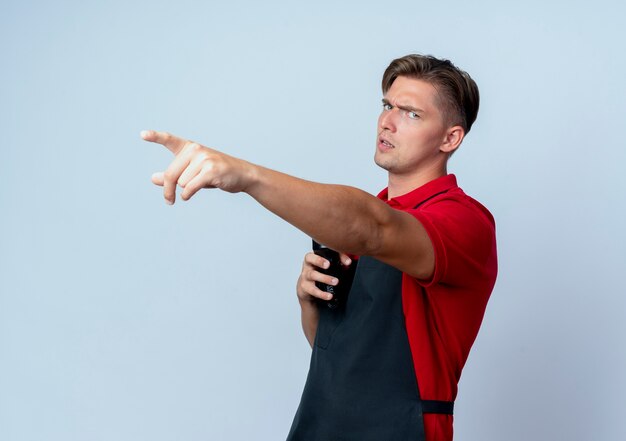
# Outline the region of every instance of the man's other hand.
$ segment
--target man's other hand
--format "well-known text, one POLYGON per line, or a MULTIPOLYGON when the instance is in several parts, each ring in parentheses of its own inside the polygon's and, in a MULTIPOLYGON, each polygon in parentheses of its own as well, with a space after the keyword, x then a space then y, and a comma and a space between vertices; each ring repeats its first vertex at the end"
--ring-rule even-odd
MULTIPOLYGON (((320 271, 320 269, 324 270, 329 268, 330 262, 326 259, 311 252, 305 254, 302 270, 297 282, 297 295, 300 301, 307 301, 311 302, 318 298, 324 300, 330 300, 333 295, 321 290, 316 286, 315 282, 320 282, 329 285, 336 286, 339 280, 320 271)), ((340 259, 343 265, 348 266, 351 262, 350 256, 340 253, 340 259)))

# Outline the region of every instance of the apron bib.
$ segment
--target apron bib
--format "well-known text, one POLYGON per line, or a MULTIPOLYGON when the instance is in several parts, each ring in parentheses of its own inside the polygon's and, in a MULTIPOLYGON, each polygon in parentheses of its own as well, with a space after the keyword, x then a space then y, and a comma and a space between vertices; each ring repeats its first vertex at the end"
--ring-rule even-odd
POLYGON ((402 272, 371 257, 363 256, 357 262, 356 274, 346 303, 343 307, 332 309, 320 303, 320 318, 315 339, 309 372, 300 404, 286 441, 424 441, 423 413, 452 413, 453 402, 421 400, 405 326, 402 304, 402 272))

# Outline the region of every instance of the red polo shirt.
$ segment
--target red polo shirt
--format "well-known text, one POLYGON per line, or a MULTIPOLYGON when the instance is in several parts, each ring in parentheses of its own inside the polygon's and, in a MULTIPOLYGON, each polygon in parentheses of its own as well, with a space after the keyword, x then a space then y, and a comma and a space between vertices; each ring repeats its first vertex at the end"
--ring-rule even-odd
MULTIPOLYGON (((403 273, 402 297, 405 322, 420 392, 422 399, 454 401, 457 394, 457 386, 462 370, 479 329, 489 297, 494 286, 497 272, 497 263, 494 219, 486 208, 463 192, 458 186, 454 175, 447 175, 434 180, 404 195, 388 200, 387 188, 377 196, 392 207, 412 214, 426 229, 435 250, 435 268, 433 276, 428 280, 419 280, 403 273)), ((425 414, 424 419, 427 441, 451 441, 453 432, 451 415, 425 414)))

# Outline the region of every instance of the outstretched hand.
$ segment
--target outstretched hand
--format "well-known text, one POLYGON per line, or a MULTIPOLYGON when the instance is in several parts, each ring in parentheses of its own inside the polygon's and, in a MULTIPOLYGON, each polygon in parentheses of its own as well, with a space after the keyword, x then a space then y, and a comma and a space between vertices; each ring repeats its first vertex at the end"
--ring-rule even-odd
POLYGON ((153 173, 152 178, 152 183, 163 187, 164 197, 168 204, 174 204, 176 196, 176 185, 182 187, 181 199, 188 200, 202 188, 217 188, 233 193, 243 191, 253 182, 254 166, 247 162, 182 138, 163 132, 148 130, 141 132, 141 137, 147 141, 161 144, 174 154, 175 158, 164 172, 153 173))

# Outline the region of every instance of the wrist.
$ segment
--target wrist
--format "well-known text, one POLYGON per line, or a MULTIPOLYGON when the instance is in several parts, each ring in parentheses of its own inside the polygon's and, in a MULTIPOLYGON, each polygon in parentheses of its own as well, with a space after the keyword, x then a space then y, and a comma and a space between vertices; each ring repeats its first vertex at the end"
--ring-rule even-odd
POLYGON ((306 294, 304 298, 299 296, 298 295, 298 300, 300 305, 303 309, 306 308, 316 307, 316 302, 314 297, 307 294, 306 294))
POLYGON ((245 161, 245 169, 244 174, 246 183, 245 187, 243 191, 248 194, 252 196, 261 183, 262 175, 262 167, 252 163, 245 161))

